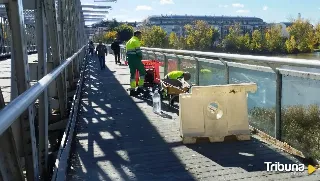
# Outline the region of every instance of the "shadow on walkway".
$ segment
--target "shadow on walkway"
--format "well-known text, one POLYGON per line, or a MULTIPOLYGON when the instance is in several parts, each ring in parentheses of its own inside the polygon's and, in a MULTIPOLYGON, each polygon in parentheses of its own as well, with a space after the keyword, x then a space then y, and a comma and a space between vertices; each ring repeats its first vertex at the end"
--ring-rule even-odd
POLYGON ((113 57, 108 56, 106 70, 99 70, 96 58, 89 62, 86 70, 84 87, 82 93, 81 109, 77 126, 77 133, 72 156, 72 162, 68 180, 86 180, 90 181, 107 180, 129 180, 150 181, 163 180, 167 181, 194 180, 206 179, 211 180, 233 180, 240 179, 251 180, 278 178, 276 179, 290 178, 291 174, 284 173, 280 174, 266 172, 265 161, 271 162, 292 163, 289 157, 253 138, 251 141, 226 143, 204 143, 186 146, 182 144, 179 131, 180 124, 177 113, 171 113, 165 109, 166 105, 163 105, 166 116, 162 117, 153 113, 149 101, 139 99, 129 96, 125 89, 128 88, 129 76, 128 69, 115 65, 113 57))
MULTIPOLYGON (((175 180, 179 179, 186 180, 194 180, 191 174, 186 170, 175 155, 170 151, 170 147, 166 142, 159 134, 157 129, 151 124, 149 120, 127 93, 121 84, 114 76, 114 72, 107 67, 106 70, 98 70, 96 59, 89 63, 86 71, 85 80, 85 85, 83 90, 80 117, 78 123, 77 142, 72 167, 76 169, 70 172, 74 180, 114 180, 118 179, 123 180, 144 180, 148 181, 155 180, 175 180), (169 159, 174 163, 174 167, 166 167, 167 162, 162 161, 164 159, 169 159)), ((122 76, 127 78, 127 75, 122 76)), ((113 63, 109 62, 107 64, 113 63)))

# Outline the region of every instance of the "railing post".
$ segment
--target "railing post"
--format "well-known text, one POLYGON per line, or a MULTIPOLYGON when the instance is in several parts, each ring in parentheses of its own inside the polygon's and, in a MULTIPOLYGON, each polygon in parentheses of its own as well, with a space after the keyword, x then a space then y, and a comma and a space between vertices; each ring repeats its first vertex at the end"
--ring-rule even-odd
POLYGON ((120 56, 122 61, 124 61, 124 55, 123 57, 124 54, 123 49, 124 48, 120 47, 120 56))
POLYGON ((175 54, 174 54, 177 58, 177 69, 180 70, 181 70, 181 61, 180 57, 175 54))
MULTIPOLYGON (((39 97, 38 119, 39 133, 39 149, 38 147, 39 153, 39 171, 41 175, 41 179, 44 180, 46 177, 48 166, 48 116, 49 112, 48 97, 47 89, 45 89, 43 93, 39 97)), ((37 41, 38 63, 38 81, 47 74, 47 59, 46 61, 47 47, 46 28, 44 20, 44 15, 43 0, 36 0, 36 15, 35 13, 36 19, 36 25, 37 41)))
POLYGON ((224 64, 225 68, 225 78, 226 84, 229 84, 230 80, 229 76, 230 76, 228 63, 221 58, 218 59, 224 64))
POLYGON ((200 85, 200 63, 198 59, 199 58, 196 58, 193 54, 192 56, 196 62, 196 85, 200 85))
POLYGON ((282 132, 281 108, 282 106, 282 75, 278 69, 275 70, 276 76, 276 108, 275 119, 275 138, 279 140, 281 140, 282 132))
POLYGON ((154 56, 154 59, 157 60, 157 56, 155 52, 153 52, 154 56))
POLYGON ((163 53, 164 59, 164 76, 168 74, 168 60, 166 54, 163 53))
MULTIPOLYGON (((29 73, 28 56, 26 48, 26 35, 25 30, 22 0, 9 0, 7 4, 5 4, 11 31, 12 29, 12 42, 13 48, 11 54, 14 58, 13 59, 15 66, 15 70, 12 74, 12 79, 16 78, 17 82, 17 90, 19 95, 26 91, 30 86, 29 73)), ((31 104, 28 109, 28 110, 21 114, 20 121, 22 126, 23 138, 23 146, 26 168, 27 177, 28 181, 36 181, 39 179, 38 168, 38 156, 37 152, 35 132, 34 123, 34 106, 35 105, 31 104)))

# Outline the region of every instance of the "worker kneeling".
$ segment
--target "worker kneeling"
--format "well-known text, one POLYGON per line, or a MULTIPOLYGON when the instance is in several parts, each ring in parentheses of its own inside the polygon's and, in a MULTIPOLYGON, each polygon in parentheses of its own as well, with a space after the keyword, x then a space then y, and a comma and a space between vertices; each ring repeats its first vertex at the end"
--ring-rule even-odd
POLYGON ((139 31, 135 31, 133 36, 126 44, 127 59, 130 71, 130 85, 131 89, 135 89, 136 87, 136 82, 135 77, 137 69, 138 70, 140 78, 138 84, 139 88, 140 87, 144 85, 144 77, 146 73, 144 66, 142 62, 142 53, 140 48, 141 44, 140 42, 141 36, 141 32, 139 31))
POLYGON ((166 96, 167 94, 167 89, 163 86, 170 87, 175 87, 181 89, 188 87, 189 89, 190 85, 185 81, 187 81, 191 79, 191 74, 189 72, 179 71, 172 71, 165 76, 163 80, 162 79, 164 85, 162 85, 162 87, 164 91, 163 94, 164 92, 163 96, 166 96))

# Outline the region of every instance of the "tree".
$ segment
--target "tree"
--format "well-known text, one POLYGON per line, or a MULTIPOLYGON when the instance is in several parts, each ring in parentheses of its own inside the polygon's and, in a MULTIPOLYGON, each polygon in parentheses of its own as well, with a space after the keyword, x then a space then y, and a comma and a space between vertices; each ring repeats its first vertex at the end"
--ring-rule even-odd
POLYGON ((276 26, 271 26, 267 31, 265 35, 266 48, 269 53, 279 52, 283 52, 284 50, 284 38, 283 40, 281 32, 282 28, 281 25, 274 25, 276 26))
POLYGON ((118 37, 120 41, 128 41, 133 35, 133 27, 128 25, 129 24, 123 24, 115 28, 115 31, 117 31, 118 37))
POLYGON ((106 43, 112 43, 113 42, 116 37, 117 39, 117 32, 115 31, 107 31, 109 32, 105 33, 104 38, 103 36, 104 39, 102 40, 106 43))
POLYGON ((312 25, 308 20, 298 19, 297 20, 296 19, 292 25, 293 26, 288 27, 287 29, 290 35, 290 40, 289 40, 286 42, 287 48, 295 49, 296 49, 300 52, 312 52, 314 48, 315 42, 316 44, 314 30, 312 25), (291 45, 289 44, 292 43, 291 45))
POLYGON ((224 39, 222 43, 225 50, 228 51, 238 51, 239 49, 239 38, 241 35, 241 29, 240 24, 235 24, 235 25, 230 27, 229 29, 229 33, 224 39))
POLYGON ((318 23, 315 27, 315 40, 316 44, 318 47, 319 49, 320 47, 320 23, 318 23))
POLYGON ((177 36, 176 33, 172 32, 171 33, 169 36, 169 46, 170 48, 179 49, 185 49, 186 47, 186 38, 182 36, 177 36))
POLYGON ((249 35, 249 33, 247 33, 243 36, 240 36, 238 37, 239 41, 238 39, 239 45, 239 49, 237 50, 246 52, 250 51, 250 47, 251 39, 249 35))
POLYGON ((177 48, 178 38, 176 34, 177 33, 171 32, 169 36, 169 47, 172 48, 177 48))
POLYGON ((94 35, 93 37, 93 41, 96 42, 103 41, 104 37, 104 35, 102 34, 97 34, 99 35, 94 35))
POLYGON ((110 21, 109 27, 111 31, 117 30, 116 29, 119 25, 119 21, 118 23, 116 19, 113 19, 111 23, 110 21))
POLYGON ((213 42, 213 37, 214 31, 213 29, 207 22, 203 21, 195 21, 194 25, 187 25, 185 26, 186 34, 187 34, 186 39, 187 47, 193 50, 197 49, 200 50, 205 50, 211 47, 213 42))
POLYGON ((286 49, 288 53, 296 53, 298 51, 296 43, 295 38, 294 36, 291 36, 290 39, 286 40, 285 45, 286 45, 286 49))
POLYGON ((220 39, 220 34, 217 29, 213 29, 212 42, 214 43, 220 39))
POLYGON ((252 34, 251 46, 251 50, 255 52, 259 52, 258 53, 263 51, 264 49, 264 38, 262 33, 260 33, 262 32, 258 30, 254 30, 252 34))
POLYGON ((177 45, 178 49, 186 49, 186 38, 182 36, 181 35, 178 39, 178 41, 177 45))
POLYGON ((159 26, 152 26, 151 28, 149 27, 144 27, 142 30, 142 41, 144 46, 151 47, 165 48, 168 46, 168 42, 167 35, 166 31, 164 30, 159 26))

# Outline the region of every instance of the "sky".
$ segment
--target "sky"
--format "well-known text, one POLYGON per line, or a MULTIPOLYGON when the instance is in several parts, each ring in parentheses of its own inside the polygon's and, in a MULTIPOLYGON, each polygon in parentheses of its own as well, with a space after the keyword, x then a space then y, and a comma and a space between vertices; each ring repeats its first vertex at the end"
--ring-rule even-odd
POLYGON ((130 22, 135 21, 140 21, 151 15, 171 15, 169 14, 178 15, 214 15, 219 16, 223 15, 228 16, 252 16, 261 18, 266 22, 271 23, 280 22, 284 22, 297 17, 299 12, 303 18, 309 19, 314 24, 320 21, 320 0, 117 0, 117 2, 94 2, 94 0, 81 0, 82 4, 87 4, 106 5, 113 6, 106 18, 107 19, 111 19, 115 18, 119 21, 126 21, 130 22))

